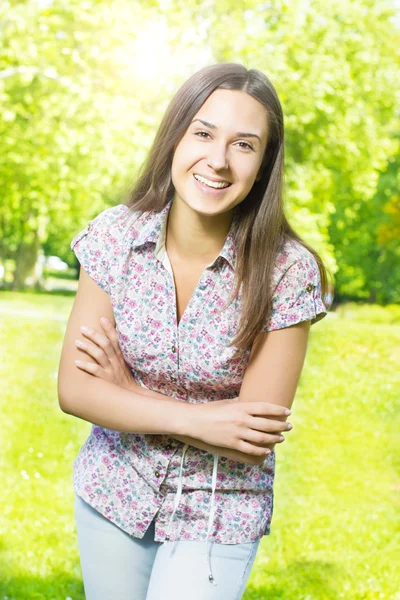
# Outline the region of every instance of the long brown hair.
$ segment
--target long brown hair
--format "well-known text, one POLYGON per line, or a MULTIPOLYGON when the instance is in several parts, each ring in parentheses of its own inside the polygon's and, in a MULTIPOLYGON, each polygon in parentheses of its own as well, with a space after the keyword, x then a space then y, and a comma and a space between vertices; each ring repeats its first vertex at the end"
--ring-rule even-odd
POLYGON ((269 135, 260 173, 261 177, 254 184, 246 199, 235 207, 234 214, 239 216, 236 232, 236 245, 237 257, 235 275, 235 288, 230 302, 236 298, 243 283, 243 309, 237 335, 231 344, 244 349, 251 345, 271 315, 273 290, 271 286, 273 269, 277 254, 287 240, 295 240, 311 252, 319 267, 323 296, 327 291, 327 271, 319 255, 290 226, 284 213, 282 193, 284 160, 284 122, 282 108, 277 94, 272 84, 265 74, 255 69, 247 70, 243 65, 232 63, 219 63, 204 68, 194 74, 179 88, 167 108, 147 157, 139 172, 139 176, 126 203, 132 211, 146 212, 151 211, 159 212, 174 195, 171 173, 173 154, 195 115, 210 95, 217 89, 237 90, 245 92, 254 98, 266 108, 269 135))

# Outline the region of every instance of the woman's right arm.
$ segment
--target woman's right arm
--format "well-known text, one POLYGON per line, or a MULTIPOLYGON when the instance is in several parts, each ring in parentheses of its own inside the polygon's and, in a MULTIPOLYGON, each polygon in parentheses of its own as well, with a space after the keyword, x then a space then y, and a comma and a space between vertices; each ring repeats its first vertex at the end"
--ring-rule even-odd
POLYGON ((114 324, 114 316, 109 295, 98 286, 81 267, 77 293, 66 329, 58 373, 58 394, 59 404, 62 411, 92 423, 121 432, 178 435, 186 435, 187 414, 194 406, 171 399, 162 399, 144 396, 93 376, 79 369, 73 361, 82 359, 82 352, 75 346, 75 340, 87 341, 79 330, 81 325, 97 328, 101 317, 105 316, 114 324))

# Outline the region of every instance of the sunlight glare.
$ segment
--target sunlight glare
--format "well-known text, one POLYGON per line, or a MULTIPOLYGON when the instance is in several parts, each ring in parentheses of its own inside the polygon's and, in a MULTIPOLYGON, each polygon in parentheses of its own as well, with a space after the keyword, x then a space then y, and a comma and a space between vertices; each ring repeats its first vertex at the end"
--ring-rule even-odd
POLYGON ((172 73, 179 68, 178 57, 174 57, 168 38, 168 29, 166 23, 161 20, 157 21, 145 21, 140 31, 135 38, 131 40, 121 48, 116 49, 119 60, 123 63, 125 74, 130 80, 135 81, 139 80, 146 87, 152 85, 156 82, 164 83, 172 73))

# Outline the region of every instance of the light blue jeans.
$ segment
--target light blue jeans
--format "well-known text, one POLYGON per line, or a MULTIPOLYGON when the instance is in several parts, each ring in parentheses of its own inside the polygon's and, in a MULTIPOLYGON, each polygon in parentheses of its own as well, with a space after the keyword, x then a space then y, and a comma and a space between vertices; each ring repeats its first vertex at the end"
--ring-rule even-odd
POLYGON ((208 578, 207 563, 205 559, 205 543, 196 541, 154 542, 154 519, 142 540, 131 536, 109 521, 75 493, 75 516, 81 564, 86 600, 240 600, 245 590, 256 555, 260 540, 251 543, 237 544, 210 544, 213 572, 217 585, 213 585, 208 578))

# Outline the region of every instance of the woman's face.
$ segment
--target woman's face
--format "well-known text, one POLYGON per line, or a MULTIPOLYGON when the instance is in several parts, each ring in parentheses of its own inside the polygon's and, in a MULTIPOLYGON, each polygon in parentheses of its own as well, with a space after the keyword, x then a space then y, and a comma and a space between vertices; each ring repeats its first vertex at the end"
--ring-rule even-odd
POLYGON ((183 202, 200 214, 210 216, 230 211, 246 198, 252 187, 260 169, 267 141, 267 111, 256 99, 241 91, 219 89, 212 93, 196 114, 175 151, 172 164, 172 180, 175 190, 174 202, 183 202), (215 189, 216 182, 229 183, 228 187, 215 189), (203 178, 201 182, 197 180, 199 176, 203 178))

